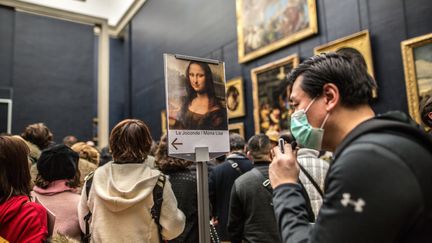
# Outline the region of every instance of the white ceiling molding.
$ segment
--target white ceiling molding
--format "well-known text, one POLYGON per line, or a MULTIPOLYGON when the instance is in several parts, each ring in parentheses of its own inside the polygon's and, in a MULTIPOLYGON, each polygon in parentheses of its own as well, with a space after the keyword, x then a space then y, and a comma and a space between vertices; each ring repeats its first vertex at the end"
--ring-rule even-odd
POLYGON ((0 0, 0 5, 3 5, 15 8, 15 9, 46 16, 63 19, 76 22, 99 25, 103 23, 107 23, 109 28, 109 34, 114 37, 119 36, 123 30, 134 16, 144 4, 147 0, 87 0, 84 2, 72 0, 0 0))

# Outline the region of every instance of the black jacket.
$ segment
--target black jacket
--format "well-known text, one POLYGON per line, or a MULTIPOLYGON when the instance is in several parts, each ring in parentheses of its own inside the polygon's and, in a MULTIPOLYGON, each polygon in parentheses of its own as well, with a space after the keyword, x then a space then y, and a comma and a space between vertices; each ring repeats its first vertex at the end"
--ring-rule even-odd
POLYGON ((187 168, 186 169, 173 172, 167 172, 172 189, 176 197, 179 209, 183 212, 186 217, 186 222, 184 230, 182 234, 176 238, 167 242, 174 243, 194 243, 199 241, 198 238, 199 234, 198 225, 198 221, 197 188, 196 179, 195 175, 190 172, 187 168))
POLYGON ((329 242, 333 243, 342 242, 358 243, 375 242, 432 242, 432 139, 412 125, 403 113, 392 113, 363 122, 347 135, 343 142, 337 148, 334 161, 327 174, 324 201, 315 226, 310 226, 305 217, 305 201, 300 192, 300 186, 296 184, 284 184, 274 189, 273 198, 276 216, 284 242, 329 242))
POLYGON ((281 242, 280 236, 273 209, 272 202, 272 193, 262 184, 268 177, 268 168, 271 161, 255 161, 254 166, 260 172, 263 177, 259 177, 255 175, 254 171, 250 171, 239 177, 232 186, 228 225, 228 232, 232 243, 250 242, 263 243, 277 243, 281 242))
POLYGON ((209 180, 209 193, 210 203, 212 207, 211 216, 218 218, 218 225, 216 225, 216 229, 221 240, 228 240, 228 237, 226 229, 228 218, 229 203, 231 190, 232 186, 234 182, 241 174, 235 169, 231 165, 227 160, 230 160, 237 163, 241 171, 241 173, 245 173, 253 168, 252 162, 248 159, 242 154, 232 154, 227 157, 225 162, 214 167, 210 175, 209 180))

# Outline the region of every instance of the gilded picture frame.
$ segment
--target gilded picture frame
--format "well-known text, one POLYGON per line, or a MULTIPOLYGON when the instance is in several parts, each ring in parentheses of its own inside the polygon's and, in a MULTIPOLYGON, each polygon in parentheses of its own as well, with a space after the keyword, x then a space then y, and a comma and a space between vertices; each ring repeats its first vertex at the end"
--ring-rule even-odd
MULTIPOLYGON (((371 45, 370 40, 370 35, 368 30, 364 30, 353 34, 330 42, 326 44, 318 46, 314 48, 314 54, 316 55, 322 53, 335 52, 343 48, 351 48, 355 49, 362 54, 364 58, 367 65, 368 72, 373 78, 374 76, 373 61, 371 45)), ((377 91, 376 88, 373 92, 373 98, 377 98, 377 91)))
POLYGON ((161 129, 162 135, 166 134, 167 130, 167 117, 166 110, 162 110, 161 113, 161 129))
POLYGON ((227 93, 226 91, 227 96, 226 100, 227 104, 228 117, 229 119, 241 117, 245 116, 245 105, 244 98, 243 81, 241 77, 238 77, 227 81, 226 85, 227 93))
POLYGON ((238 57, 239 63, 244 63, 264 55, 318 33, 316 0, 288 0, 284 1, 280 0, 275 1, 265 0, 236 0, 238 46, 238 57))
POLYGON ((233 123, 228 125, 228 129, 230 134, 233 133, 237 133, 245 139, 247 138, 245 138, 245 134, 244 123, 242 122, 238 122, 240 123, 233 123))
POLYGON ((427 95, 432 96, 432 33, 409 39, 401 42, 401 47, 404 70, 408 107, 410 116, 418 123, 421 124, 421 119, 419 109, 420 104, 423 98, 427 96, 427 95))
POLYGON ((285 92, 284 82, 282 81, 286 80, 286 75, 294 68, 299 65, 300 59, 297 53, 289 56, 261 66, 251 70, 251 74, 253 87, 254 121, 255 133, 265 133, 269 130, 275 130, 280 131, 289 129, 289 111, 282 102, 286 102, 287 100, 280 101, 280 95, 285 92), (271 118, 279 116, 278 120, 271 118), (278 123, 278 126, 274 126, 278 123))

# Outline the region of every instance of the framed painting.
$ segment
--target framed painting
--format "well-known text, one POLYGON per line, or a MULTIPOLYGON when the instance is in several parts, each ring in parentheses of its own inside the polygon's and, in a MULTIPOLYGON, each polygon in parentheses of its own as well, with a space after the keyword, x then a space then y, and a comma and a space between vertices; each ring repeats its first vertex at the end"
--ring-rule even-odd
POLYGON ((409 112, 411 116, 417 123, 421 124, 421 120, 419 111, 419 107, 422 101, 432 96, 432 33, 406 40, 401 43, 401 48, 404 68, 406 88, 409 112))
POLYGON ((240 78, 235 78, 228 81, 227 82, 226 86, 227 90, 226 93, 227 97, 226 100, 227 104, 228 118, 236 118, 245 116, 245 105, 244 100, 243 83, 242 78, 238 77, 240 78))
POLYGON ((162 110, 161 113, 161 130, 162 134, 160 135, 164 135, 167 131, 167 119, 166 110, 162 110))
MULTIPOLYGON (((373 63, 372 52, 371 48, 369 30, 363 30, 363 31, 341 38, 320 46, 314 48, 314 54, 316 55, 321 53, 334 52, 339 51, 343 49, 354 49, 362 55, 365 62, 367 66, 368 72, 373 78, 374 76, 373 63)), ((373 98, 377 98, 377 91, 376 88, 373 92, 373 98)))
POLYGON ((240 122, 238 123, 236 123, 230 124, 228 126, 229 131, 230 135, 232 133, 236 133, 243 137, 245 139, 244 123, 240 122))
POLYGON ((299 64, 299 56, 295 54, 264 65, 251 70, 253 89, 254 119, 255 133, 266 133, 270 131, 278 131, 278 132, 289 129, 289 121, 290 111, 286 104, 288 101, 286 95, 286 75, 295 67, 299 64))
POLYGON ((301 40, 318 32, 317 21, 316 0, 236 0, 238 46, 238 51, 239 63, 244 63, 288 45, 301 40))

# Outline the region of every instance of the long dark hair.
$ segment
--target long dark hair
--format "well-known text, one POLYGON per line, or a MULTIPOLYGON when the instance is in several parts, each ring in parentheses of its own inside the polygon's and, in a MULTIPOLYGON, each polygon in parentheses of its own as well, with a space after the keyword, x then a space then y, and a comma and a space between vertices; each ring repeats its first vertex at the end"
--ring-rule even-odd
POLYGON ((28 159, 29 149, 25 143, 25 142, 18 138, 9 136, 0 136, 0 204, 8 200, 11 196, 18 195, 23 195, 30 196, 30 182, 31 178, 29 168, 28 159))
POLYGON ((193 88, 189 77, 189 73, 191 65, 194 64, 198 65, 204 70, 205 76, 205 89, 209 99, 209 108, 217 104, 217 100, 214 87, 213 76, 210 68, 208 64, 203 62, 191 61, 188 66, 186 70, 186 74, 185 85, 187 94, 184 100, 182 109, 183 111, 187 110, 188 106, 189 106, 193 99, 197 97, 197 93, 193 88))

